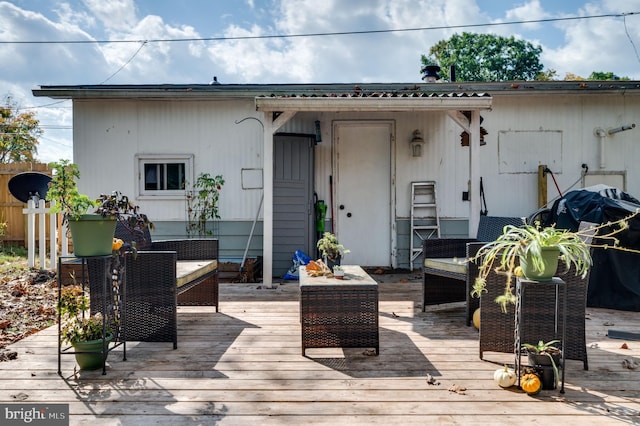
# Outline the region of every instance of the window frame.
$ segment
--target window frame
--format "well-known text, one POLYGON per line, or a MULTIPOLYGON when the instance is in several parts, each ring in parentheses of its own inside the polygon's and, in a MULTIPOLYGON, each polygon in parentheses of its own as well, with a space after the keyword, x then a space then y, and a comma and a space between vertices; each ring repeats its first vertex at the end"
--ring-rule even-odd
POLYGON ((184 198, 189 187, 193 181, 194 167, 194 154, 135 154, 135 163, 136 173, 138 180, 136 187, 137 195, 138 199, 171 199, 184 198), (146 164, 169 164, 171 163, 184 163, 184 168, 185 188, 177 190, 149 190, 145 189, 144 169, 146 164))

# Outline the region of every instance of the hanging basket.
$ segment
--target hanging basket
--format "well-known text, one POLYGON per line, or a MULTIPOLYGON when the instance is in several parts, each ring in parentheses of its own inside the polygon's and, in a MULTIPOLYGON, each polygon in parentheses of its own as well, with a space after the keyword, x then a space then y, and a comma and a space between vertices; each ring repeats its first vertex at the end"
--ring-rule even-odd
POLYGON ((116 220, 105 219, 100 215, 92 214, 82 215, 80 219, 76 220, 69 220, 69 228, 71 232, 75 256, 80 257, 84 257, 108 255, 112 254, 112 245, 116 224, 116 220))
POLYGON ((555 247, 542 247, 540 258, 543 266, 542 270, 535 269, 532 259, 533 255, 530 251, 524 256, 520 256, 520 265, 525 278, 536 281, 550 281, 555 275, 557 271, 560 252, 559 248, 555 247))

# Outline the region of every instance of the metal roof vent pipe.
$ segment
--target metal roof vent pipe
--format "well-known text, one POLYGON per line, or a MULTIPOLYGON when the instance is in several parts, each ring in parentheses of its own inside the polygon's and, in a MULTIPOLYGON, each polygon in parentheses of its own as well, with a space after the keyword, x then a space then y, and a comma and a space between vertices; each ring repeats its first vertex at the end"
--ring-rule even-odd
POLYGON ((423 67, 421 71, 423 74, 423 78, 421 79, 427 83, 433 83, 440 79, 440 77, 438 73, 441 69, 440 66, 436 65, 428 65, 424 67, 423 67))
POLYGON ((449 71, 450 78, 450 82, 455 82, 456 80, 456 72, 455 65, 451 65, 450 68, 450 73, 449 71))

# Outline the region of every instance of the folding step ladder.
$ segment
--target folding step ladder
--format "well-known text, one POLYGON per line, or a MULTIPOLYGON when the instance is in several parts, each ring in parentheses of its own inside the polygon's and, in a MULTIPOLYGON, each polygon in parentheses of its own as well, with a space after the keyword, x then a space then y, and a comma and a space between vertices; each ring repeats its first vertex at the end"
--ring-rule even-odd
POLYGON ((411 246, 409 266, 412 271, 414 267, 414 262, 422 253, 423 240, 431 238, 440 238, 440 227, 437 206, 436 185, 435 181, 426 181, 424 182, 411 182, 411 214, 410 218, 411 228, 410 244, 411 246))

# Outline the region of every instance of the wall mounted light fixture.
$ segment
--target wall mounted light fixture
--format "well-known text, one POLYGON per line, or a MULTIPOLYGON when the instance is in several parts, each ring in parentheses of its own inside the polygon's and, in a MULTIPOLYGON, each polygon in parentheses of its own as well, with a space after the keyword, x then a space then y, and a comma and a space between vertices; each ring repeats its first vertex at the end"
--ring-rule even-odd
POLYGON ((417 129, 413 131, 412 138, 410 142, 413 157, 422 157, 423 146, 425 142, 423 138, 420 130, 417 129))
POLYGON ((321 127, 320 123, 321 124, 319 120, 316 120, 315 123, 315 142, 318 143, 322 142, 321 127))

